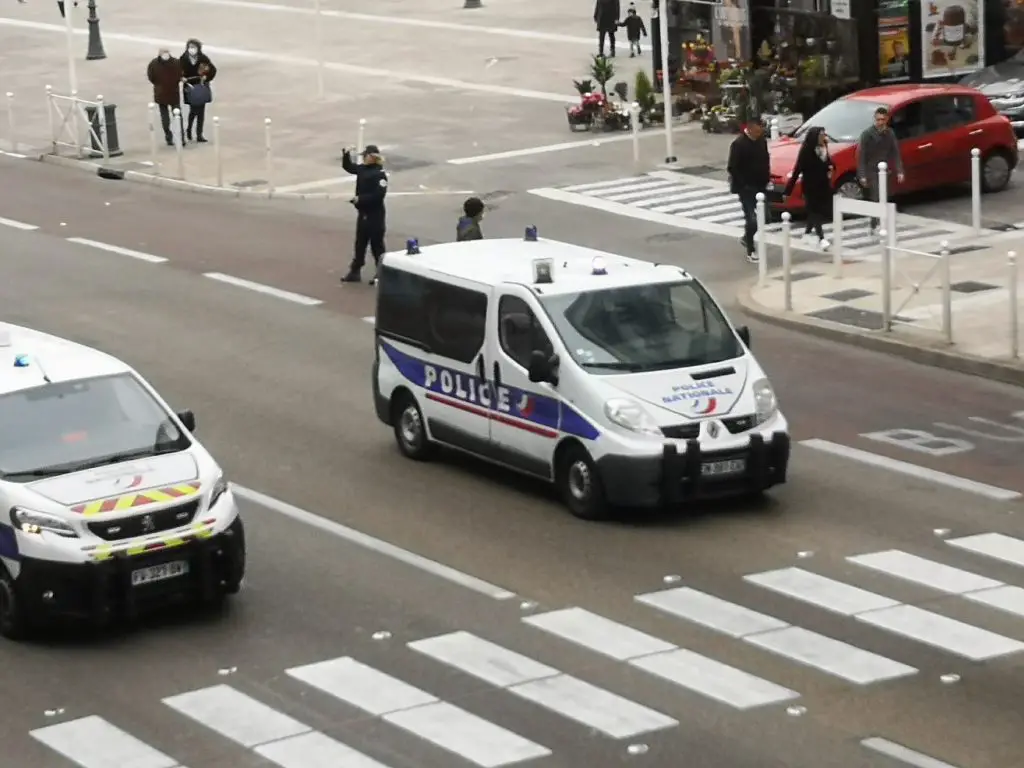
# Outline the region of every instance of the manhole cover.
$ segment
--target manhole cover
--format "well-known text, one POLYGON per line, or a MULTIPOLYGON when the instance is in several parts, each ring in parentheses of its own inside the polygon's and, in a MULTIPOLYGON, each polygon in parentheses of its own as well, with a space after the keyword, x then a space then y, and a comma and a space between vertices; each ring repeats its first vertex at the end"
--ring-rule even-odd
POLYGON ((684 241, 692 238, 699 233, 685 231, 671 232, 650 236, 645 240, 651 244, 663 243, 672 243, 684 241))
POLYGON ((708 175, 722 171, 724 169, 720 167, 707 165, 697 165, 693 166, 689 166, 676 169, 678 172, 690 175, 708 175))
POLYGON ((258 179, 249 179, 251 180, 246 180, 234 182, 231 185, 238 188, 245 188, 261 186, 265 186, 268 182, 266 180, 258 179))

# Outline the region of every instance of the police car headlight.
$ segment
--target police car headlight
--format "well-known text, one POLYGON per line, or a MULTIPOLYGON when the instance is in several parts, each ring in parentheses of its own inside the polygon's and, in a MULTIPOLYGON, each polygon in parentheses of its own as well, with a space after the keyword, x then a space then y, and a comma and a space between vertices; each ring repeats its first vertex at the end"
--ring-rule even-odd
POLYGON ((636 433, 661 436, 662 432, 654 420, 641 404, 634 400, 623 398, 616 398, 606 402, 604 408, 606 417, 613 423, 623 428, 636 433))
POLYGON ((768 379, 760 379, 752 385, 755 407, 755 416, 757 424, 763 423, 771 418, 775 414, 778 409, 777 399, 773 389, 768 379))
POLYGON ((212 508, 229 488, 229 483, 222 474, 215 483, 209 499, 208 508, 212 508))
POLYGON ((49 533, 68 538, 77 538, 78 534, 69 523, 56 516, 14 506, 10 513, 11 521, 15 528, 27 534, 36 534, 49 533))

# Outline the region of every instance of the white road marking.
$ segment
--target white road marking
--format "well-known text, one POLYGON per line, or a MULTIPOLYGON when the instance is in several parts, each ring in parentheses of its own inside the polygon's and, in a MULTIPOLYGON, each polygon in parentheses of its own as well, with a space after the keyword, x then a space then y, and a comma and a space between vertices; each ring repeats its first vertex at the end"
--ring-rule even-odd
MULTIPOLYGON (((578 100, 577 94, 543 92, 480 82, 465 81, 413 72, 400 72, 358 65, 327 61, 322 64, 326 70, 367 78, 374 78, 382 81, 418 83, 470 92, 487 93, 498 96, 567 104, 578 100)), ((257 51, 208 45, 203 48, 212 55, 224 57, 259 60, 271 63, 293 67, 316 67, 320 65, 315 59, 295 56, 277 54, 267 51, 257 51)), ((142 47, 178 46, 181 42, 165 38, 112 32, 104 30, 104 39, 136 44, 142 47)), ((8 18, 0 18, 0 25, 29 30, 66 34, 66 28, 62 25, 8 18)), ((86 29, 74 29, 75 34, 82 35, 88 34, 86 29)))
POLYGON ((971 592, 1003 586, 1001 582, 897 550, 890 550, 856 556, 846 557, 847 561, 885 574, 953 595, 960 595, 971 592))
POLYGON ((799 697, 798 693, 763 679, 685 649, 678 649, 665 653, 661 653, 632 660, 630 664, 649 673, 699 694, 741 710, 788 701, 799 697))
POLYGON ((522 621, 565 640, 616 660, 623 661, 689 690, 740 709, 789 700, 800 695, 772 682, 676 646, 628 626, 580 608, 568 608, 547 613, 524 617, 522 621))
POLYGON ((464 631, 408 643, 408 647, 467 674, 499 687, 561 715, 614 738, 627 738, 677 725, 677 721, 663 714, 561 672, 540 662, 464 631))
POLYGON ((162 753, 98 716, 90 716, 30 731, 32 737, 82 768, 180 768, 177 761, 162 753))
POLYGON ((448 566, 318 515, 246 487, 232 484, 232 489, 236 496, 273 512, 280 514, 357 545, 400 562, 437 577, 497 600, 506 600, 516 597, 515 593, 482 580, 448 566))
POLYGON ((1024 540, 1019 539, 999 533, 984 533, 959 538, 947 539, 946 543, 952 546, 1013 565, 1024 567, 1024 540))
POLYGON ((1024 587, 1006 585, 999 587, 966 594, 962 597, 968 600, 1002 610, 1013 615, 1024 618, 1024 587))
POLYGON ((628 626, 578 607, 572 607, 522 618, 525 623, 563 639, 619 661, 624 661, 656 653, 674 650, 676 646, 628 626))
POLYGON ((227 685, 217 685, 169 697, 162 700, 165 705, 196 722, 245 747, 250 748, 313 731, 310 727, 227 685))
POLYGON ((788 627, 786 622, 688 587, 674 589, 638 595, 634 598, 639 602, 670 614, 737 638, 756 633, 788 627))
MULTIPOLYGON (((456 158, 448 160, 448 164, 460 166, 505 160, 583 148, 600 146, 632 140, 632 135, 620 135, 616 136, 546 145, 516 149, 474 156, 456 158)), ((658 136, 663 137, 663 132, 657 132, 658 136)), ((654 134, 640 134, 645 137, 654 134)))
POLYGON ((604 190, 608 190, 626 184, 634 183, 643 180, 645 176, 632 176, 619 179, 588 183, 565 187, 563 191, 570 192, 578 192, 604 190))
POLYGON ((287 670, 287 674, 325 693, 384 720, 444 749, 485 768, 494 768, 551 754, 550 750, 486 720, 440 700, 428 693, 349 657, 345 657, 287 670))
POLYGON ((776 618, 686 587, 636 596, 637 600, 675 616, 723 633, 792 660, 818 669, 858 684, 881 682, 917 673, 917 669, 799 627, 792 626, 776 618))
POLYGON ((880 737, 871 737, 861 741, 861 745, 868 749, 900 761, 915 768, 957 768, 957 766, 944 762, 880 737))
POLYGON ((388 768, 387 766, 319 732, 314 731, 309 733, 287 738, 257 747, 254 751, 264 758, 284 768, 363 768, 388 768))
POLYGON ((72 237, 66 238, 67 242, 81 245, 129 257, 150 263, 164 263, 169 260, 166 258, 130 249, 84 238, 72 237))
POLYGON ((793 567, 743 576, 745 580, 762 587, 845 616, 850 616, 872 610, 899 606, 899 602, 878 594, 798 568, 793 567))
POLYGON ((229 275, 212 272, 203 274, 207 278, 231 285, 305 306, 313 306, 322 305, 322 301, 309 297, 229 275))
POLYGON ((335 186, 340 186, 352 183, 355 177, 347 174, 344 176, 339 176, 285 186, 277 187, 275 191, 281 193, 288 193, 303 192, 335 186))
POLYGON ((989 485, 958 476, 934 470, 917 465, 821 439, 801 440, 800 445, 868 465, 900 473, 947 487, 999 501, 1007 501, 1021 498, 1022 493, 989 485))
POLYGON ((1024 651, 1024 643, 962 622, 909 605, 894 607, 856 615, 857 620, 963 657, 975 661, 981 661, 1024 651))
POLYGON ((0 218, 0 225, 16 229, 27 231, 39 230, 38 226, 11 219, 4 218, 0 218))
POLYGON ((368 316, 366 317, 360 318, 365 322, 371 325, 375 325, 375 316, 368 316))
POLYGON ((913 675, 919 671, 915 668, 829 637, 796 626, 746 637, 745 641, 789 659, 818 669, 856 684, 864 685, 886 681, 913 675))

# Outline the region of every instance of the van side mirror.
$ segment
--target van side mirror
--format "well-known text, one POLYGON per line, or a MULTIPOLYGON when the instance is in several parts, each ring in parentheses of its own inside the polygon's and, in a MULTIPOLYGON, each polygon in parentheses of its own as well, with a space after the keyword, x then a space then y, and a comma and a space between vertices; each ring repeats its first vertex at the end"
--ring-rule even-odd
POLYGON ((177 413, 177 417, 186 429, 190 432, 194 432, 196 428, 196 421, 195 414, 190 410, 184 410, 177 413))
POLYGON ((558 359, 557 355, 549 356, 539 350, 532 351, 529 368, 529 380, 534 383, 540 383, 545 382, 557 385, 558 381, 558 377, 556 371, 558 363, 558 359))
POLYGON ((750 331, 748 326, 742 326, 737 329, 737 334, 739 337, 748 348, 751 346, 751 338, 750 331))

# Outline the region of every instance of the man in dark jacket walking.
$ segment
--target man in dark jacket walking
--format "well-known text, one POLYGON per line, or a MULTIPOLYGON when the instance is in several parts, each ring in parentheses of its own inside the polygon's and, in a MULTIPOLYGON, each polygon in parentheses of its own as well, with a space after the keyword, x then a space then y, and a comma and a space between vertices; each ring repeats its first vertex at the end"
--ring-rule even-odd
MULTIPOLYGON (((174 146, 174 141, 171 125, 172 110, 176 108, 181 109, 179 85, 182 79, 182 69, 179 60, 171 56, 169 49, 163 47, 148 65, 147 72, 148 81, 153 85, 153 101, 158 105, 162 127, 167 145, 174 146)), ((184 142, 184 134, 181 115, 179 111, 178 135, 184 142)))
POLYGON ((730 191, 738 195, 745 221, 743 241, 749 262, 756 263, 758 259, 756 254, 754 241, 758 228, 756 212, 756 194, 765 192, 770 179, 770 159, 762 123, 754 121, 748 124, 743 131, 731 144, 727 166, 730 182, 730 191))
MULTIPOLYGON (((363 162, 360 166, 353 162, 350 149, 344 150, 342 160, 344 170, 356 176, 355 196, 351 200, 357 211, 357 220, 355 240, 355 253, 348 272, 340 281, 344 283, 357 283, 361 281, 361 270, 365 264, 366 251, 369 246, 378 268, 385 249, 386 216, 385 201, 388 185, 388 176, 383 167, 383 161, 378 146, 368 144, 363 153, 363 162)), ((377 278, 376 274, 370 281, 370 285, 375 285, 377 278)))
MULTIPOLYGON (((898 182, 902 183, 904 179, 904 170, 898 141, 893 130, 889 125, 889 111, 884 107, 879 107, 874 114, 874 124, 861 134, 858 144, 858 176, 861 184, 865 191, 865 199, 874 202, 879 202, 878 173, 878 163, 887 162, 889 179, 894 168, 896 169, 898 182)), ((870 222, 870 228, 873 233, 880 220, 873 217, 870 222)), ((888 187, 888 197, 892 195, 892 186, 888 187)))
POLYGON ((620 4, 619 0, 596 0, 594 18, 599 37, 599 55, 604 57, 606 37, 610 45, 610 57, 614 57, 616 50, 615 34, 621 17, 620 4))

